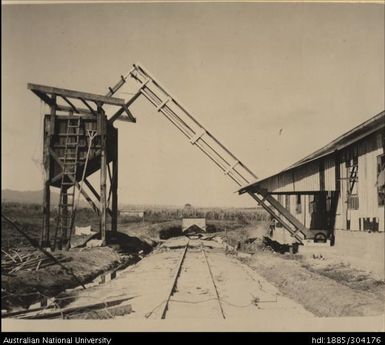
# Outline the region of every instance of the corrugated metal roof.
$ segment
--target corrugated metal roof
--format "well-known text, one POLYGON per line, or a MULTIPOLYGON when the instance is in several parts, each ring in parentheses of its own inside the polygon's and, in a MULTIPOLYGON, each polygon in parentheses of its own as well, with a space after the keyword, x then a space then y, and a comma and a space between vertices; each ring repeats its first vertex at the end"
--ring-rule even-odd
POLYGON ((383 111, 347 132, 334 140, 330 143, 318 150, 309 155, 285 169, 276 174, 270 176, 248 185, 241 188, 237 191, 241 194, 248 191, 262 182, 270 178, 298 167, 333 153, 342 149, 352 144, 377 131, 382 128, 385 128, 385 111, 383 111))

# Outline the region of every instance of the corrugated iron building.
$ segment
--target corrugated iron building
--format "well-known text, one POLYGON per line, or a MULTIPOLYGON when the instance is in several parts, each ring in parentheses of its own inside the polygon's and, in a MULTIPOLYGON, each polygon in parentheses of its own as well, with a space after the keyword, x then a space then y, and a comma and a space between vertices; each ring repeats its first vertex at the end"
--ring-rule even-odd
POLYGON ((384 232, 385 218, 384 203, 385 199, 384 180, 385 158, 384 150, 385 144, 385 112, 383 111, 370 119, 334 140, 329 144, 282 171, 274 175, 243 188, 242 191, 251 191, 255 188, 263 189, 275 197, 300 221, 309 229, 332 230, 338 229, 377 232, 384 232))

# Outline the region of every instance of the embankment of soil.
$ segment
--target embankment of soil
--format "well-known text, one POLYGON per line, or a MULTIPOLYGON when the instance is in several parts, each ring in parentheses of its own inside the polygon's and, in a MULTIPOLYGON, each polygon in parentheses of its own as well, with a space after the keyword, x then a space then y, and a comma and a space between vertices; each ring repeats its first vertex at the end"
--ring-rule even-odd
MULTIPOLYGON (((27 308, 30 304, 38 302, 44 297, 52 297, 67 288, 72 288, 79 285, 75 278, 58 265, 52 265, 38 271, 21 271, 13 276, 6 276, 2 275, 2 308, 19 307, 27 308)), ((118 254, 112 248, 106 247, 101 248, 89 248, 75 249, 68 252, 63 252, 64 256, 68 257, 72 260, 64 263, 67 268, 72 269, 74 274, 84 283, 89 282, 100 274, 116 267, 120 264, 121 260, 118 254)))
MULTIPOLYGON (((103 273, 117 268, 135 263, 140 260, 139 254, 143 255, 151 252, 152 248, 155 244, 136 237, 131 237, 121 233, 109 234, 107 239, 111 245, 106 247, 91 247, 74 248, 69 251, 60 251, 60 254, 67 259, 63 264, 75 274, 83 284, 87 284, 103 273)), ((31 304, 41 301, 45 297, 52 297, 65 290, 79 286, 79 282, 69 273, 56 263, 38 270, 21 270, 12 275, 2 275, 1 286, 2 284, 2 309, 9 310, 16 307, 28 308, 31 304)), ((25 249, 31 252, 31 247, 25 249)))
POLYGON ((334 279, 325 275, 315 271, 308 265, 304 265, 300 256, 293 260, 293 258, 285 258, 285 255, 274 253, 260 248, 251 258, 241 259, 251 267, 272 283, 286 296, 295 300, 317 316, 330 317, 353 316, 371 316, 384 314, 385 310, 384 301, 381 293, 377 293, 379 281, 366 290, 349 285, 345 276, 343 284, 335 275, 334 279))
MULTIPOLYGON (((156 240, 182 236, 182 219, 174 219, 176 220, 166 221, 159 223, 134 223, 125 225, 121 224, 119 226, 119 231, 128 234, 135 236, 142 237, 142 236, 156 240)), ((239 233, 239 231, 245 228, 245 223, 240 221, 220 220, 207 220, 206 225, 206 232, 211 233, 231 231, 239 233)), ((247 229, 252 229, 256 226, 249 225, 247 229)))

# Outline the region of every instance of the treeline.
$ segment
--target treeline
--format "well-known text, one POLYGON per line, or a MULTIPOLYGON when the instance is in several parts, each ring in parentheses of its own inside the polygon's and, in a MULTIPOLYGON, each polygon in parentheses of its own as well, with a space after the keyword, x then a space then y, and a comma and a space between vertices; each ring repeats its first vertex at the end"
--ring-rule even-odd
POLYGON ((196 209, 163 209, 159 210, 147 209, 144 212, 144 220, 150 222, 158 222, 191 217, 198 218, 205 218, 208 220, 224 220, 241 222, 246 224, 268 219, 267 214, 264 210, 254 208, 252 209, 208 209, 198 208, 196 209))
MULTIPOLYGON (((239 223, 248 224, 260 221, 267 220, 267 214, 263 209, 253 208, 186 208, 166 208, 155 207, 142 209, 143 217, 139 214, 124 214, 124 212, 120 212, 119 217, 119 223, 131 223, 143 221, 153 223, 169 221, 188 217, 205 218, 208 220, 229 221, 235 221, 239 223)), ((31 223, 41 226, 42 222, 42 206, 37 204, 7 203, 2 203, 2 212, 10 217, 23 223, 31 223)), ((76 224, 80 226, 85 226, 89 224, 96 226, 99 221, 92 208, 79 208, 76 213, 76 224)), ((51 224, 54 225, 57 214, 57 207, 52 206, 51 211, 51 224)))

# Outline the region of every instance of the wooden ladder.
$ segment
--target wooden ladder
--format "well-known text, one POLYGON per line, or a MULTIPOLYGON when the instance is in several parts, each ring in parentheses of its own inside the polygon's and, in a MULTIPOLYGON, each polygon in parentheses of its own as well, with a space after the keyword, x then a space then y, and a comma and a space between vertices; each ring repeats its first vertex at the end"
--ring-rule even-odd
POLYGON ((60 190, 59 204, 56 224, 54 248, 62 249, 63 246, 68 247, 69 236, 72 230, 74 215, 74 211, 75 191, 76 187, 73 181, 76 181, 77 175, 77 170, 79 158, 79 152, 80 130, 81 122, 80 117, 70 117, 67 122, 67 130, 65 138, 64 156, 60 158, 63 164, 63 169, 60 190))
POLYGON ((358 180, 358 165, 353 165, 351 171, 350 170, 349 180, 349 184, 348 193, 350 196, 353 192, 354 187, 356 183, 358 180))
POLYGON ((286 229, 297 242, 302 244, 308 233, 308 229, 296 218, 276 199, 271 195, 266 192, 260 190, 257 192, 248 192, 249 195, 255 200, 278 222, 286 229))
MULTIPOLYGON (((210 133, 204 126, 195 119, 187 109, 183 106, 142 67, 136 64, 126 75, 122 76, 116 85, 109 88, 108 96, 112 96, 126 83, 129 78, 134 80, 139 84, 137 90, 133 95, 126 103, 127 109, 138 97, 142 95, 156 108, 157 112, 162 114, 187 137, 191 144, 195 146, 199 149, 221 169, 223 173, 240 187, 248 185, 256 181, 257 179, 256 175, 231 152, 210 133)), ((248 194, 255 200, 293 236, 297 242, 301 243, 306 236, 307 229, 286 209, 272 196, 265 192, 259 191, 254 193, 250 192, 248 194)), ((124 111, 120 110, 109 119, 113 121, 121 115, 124 111)))

